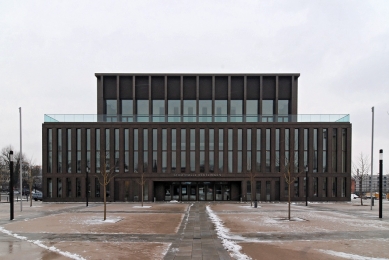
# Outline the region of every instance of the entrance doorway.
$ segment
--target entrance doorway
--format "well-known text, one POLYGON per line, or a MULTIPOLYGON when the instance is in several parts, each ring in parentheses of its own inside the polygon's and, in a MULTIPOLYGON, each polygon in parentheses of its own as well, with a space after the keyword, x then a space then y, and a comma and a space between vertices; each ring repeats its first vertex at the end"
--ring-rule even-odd
POLYGON ((231 200, 231 182, 163 182, 164 195, 164 200, 166 201, 170 200, 185 201, 227 201, 231 200))

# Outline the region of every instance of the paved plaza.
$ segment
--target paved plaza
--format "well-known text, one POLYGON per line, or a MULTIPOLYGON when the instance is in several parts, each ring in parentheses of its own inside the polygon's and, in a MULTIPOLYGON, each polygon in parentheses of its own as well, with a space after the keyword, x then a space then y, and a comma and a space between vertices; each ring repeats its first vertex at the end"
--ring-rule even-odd
POLYGON ((287 221, 287 203, 259 203, 257 208, 251 207, 249 203, 190 202, 186 203, 145 203, 143 208, 139 203, 107 203, 107 220, 103 221, 103 203, 90 203, 88 208, 84 203, 50 203, 34 202, 31 208, 27 202, 23 202, 23 209, 21 213, 19 203, 15 203, 15 220, 9 221, 9 204, 3 200, 0 204, 0 259, 164 259, 168 260, 191 259, 367 259, 372 260, 389 259, 389 251, 387 247, 389 240, 389 201, 383 201, 383 219, 378 219, 378 200, 372 211, 369 206, 360 206, 360 200, 343 203, 310 203, 307 208, 304 203, 292 203, 292 221, 287 221))

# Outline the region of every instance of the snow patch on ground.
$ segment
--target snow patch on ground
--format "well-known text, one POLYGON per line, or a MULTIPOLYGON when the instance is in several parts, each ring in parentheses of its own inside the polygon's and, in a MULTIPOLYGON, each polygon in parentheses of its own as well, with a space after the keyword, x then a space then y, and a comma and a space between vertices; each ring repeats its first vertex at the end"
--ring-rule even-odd
POLYGON ((144 207, 140 206, 133 206, 133 208, 150 208, 153 206, 142 206, 144 207))
POLYGON ((47 247, 49 246, 44 245, 41 241, 37 240, 28 240, 27 237, 24 237, 7 230, 2 227, 0 227, 0 232, 14 237, 18 239, 26 241, 34 244, 38 246, 53 252, 55 252, 64 256, 68 257, 72 259, 79 260, 86 260, 86 259, 77 254, 73 254, 69 252, 65 251, 62 251, 53 246, 47 247))
MULTIPOLYGON (((238 207, 249 209, 254 209, 254 206, 246 205, 244 206, 240 206, 238 207)), ((262 207, 258 205, 257 208, 258 208, 262 207)))
POLYGON ((244 254, 239 251, 243 248, 231 240, 230 241, 231 237, 228 235, 229 229, 225 227, 219 217, 215 214, 213 212, 210 208, 209 204, 206 208, 208 214, 213 223, 214 223, 216 231, 218 236, 222 241, 223 246, 230 252, 235 259, 250 260, 251 258, 244 254))
POLYGON ((105 221, 101 218, 91 218, 93 219, 89 219, 82 221, 82 224, 93 225, 98 224, 115 223, 116 223, 122 220, 122 218, 107 218, 105 221))
POLYGON ((293 222, 297 222, 306 221, 306 220, 301 218, 295 217, 291 217, 289 221, 288 218, 269 218, 265 219, 264 223, 267 224, 285 224, 293 222))
POLYGON ((173 200, 169 201, 169 203, 178 203, 178 201, 176 200, 173 200))
POLYGON ((345 252, 340 252, 329 250, 318 250, 320 251, 327 254, 334 256, 350 259, 357 260, 389 260, 386 258, 378 258, 362 256, 357 255, 353 254, 343 253, 345 252))

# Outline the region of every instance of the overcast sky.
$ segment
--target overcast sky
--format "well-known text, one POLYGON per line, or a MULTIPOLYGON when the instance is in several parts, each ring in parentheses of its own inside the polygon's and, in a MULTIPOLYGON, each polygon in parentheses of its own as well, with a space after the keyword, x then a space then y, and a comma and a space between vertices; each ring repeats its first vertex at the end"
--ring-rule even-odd
POLYGON ((19 151, 19 106, 23 111, 23 152, 41 165, 42 151, 42 125, 45 114, 96 114, 96 72, 229 73, 300 73, 298 110, 300 114, 350 114, 353 131, 353 160, 361 153, 371 156, 371 107, 375 106, 375 172, 378 172, 378 149, 384 149, 384 164, 385 174, 389 172, 389 1, 290 1, 160 1, 0 1, 0 148, 11 144, 19 151))

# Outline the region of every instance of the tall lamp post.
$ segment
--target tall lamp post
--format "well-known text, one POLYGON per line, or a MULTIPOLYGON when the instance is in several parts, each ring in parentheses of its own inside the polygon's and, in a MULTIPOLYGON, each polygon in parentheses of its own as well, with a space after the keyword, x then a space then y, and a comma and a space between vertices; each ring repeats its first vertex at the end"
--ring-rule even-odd
POLYGON ((13 151, 10 151, 9 154, 9 159, 10 175, 9 188, 10 206, 10 220, 13 220, 14 218, 14 194, 13 187, 14 183, 13 174, 13 151))
POLYGON ((89 178, 88 173, 89 175, 89 170, 90 170, 88 166, 86 168, 86 207, 88 207, 88 203, 89 187, 88 182, 89 178))
POLYGON ((379 218, 382 218, 382 200, 383 200, 382 196, 383 178, 383 151, 384 150, 380 149, 379 154, 379 218))
POLYGON ((307 176, 308 172, 308 167, 306 164, 305 171, 306 175, 305 180, 306 192, 305 196, 306 200, 306 206, 308 206, 308 174, 307 176))

